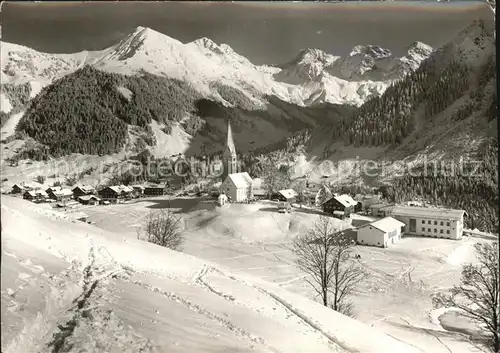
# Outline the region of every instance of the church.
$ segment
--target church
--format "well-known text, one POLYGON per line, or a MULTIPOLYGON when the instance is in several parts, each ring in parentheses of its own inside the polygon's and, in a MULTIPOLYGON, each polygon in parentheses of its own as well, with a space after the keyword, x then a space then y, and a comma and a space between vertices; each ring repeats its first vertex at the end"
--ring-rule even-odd
POLYGON ((233 139, 230 122, 228 122, 226 145, 223 153, 222 160, 223 171, 222 176, 222 183, 220 189, 221 194, 225 194, 232 202, 243 202, 253 197, 252 183, 252 179, 247 172, 240 172, 235 145, 233 139))

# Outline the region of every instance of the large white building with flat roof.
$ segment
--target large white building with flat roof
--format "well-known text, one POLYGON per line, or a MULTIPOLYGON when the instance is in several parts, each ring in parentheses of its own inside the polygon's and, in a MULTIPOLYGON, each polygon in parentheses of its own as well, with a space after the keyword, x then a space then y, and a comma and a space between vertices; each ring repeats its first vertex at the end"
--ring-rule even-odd
POLYGON ((406 206, 395 206, 391 212, 391 216, 397 219, 405 224, 405 234, 412 235, 417 235, 441 238, 456 239, 461 239, 463 232, 465 210, 459 210, 406 206))

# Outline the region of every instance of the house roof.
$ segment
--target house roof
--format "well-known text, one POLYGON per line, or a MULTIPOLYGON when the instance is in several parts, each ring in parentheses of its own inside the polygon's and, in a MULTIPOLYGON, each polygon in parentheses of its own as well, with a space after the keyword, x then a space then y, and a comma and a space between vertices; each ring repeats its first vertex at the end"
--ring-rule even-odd
POLYGON ((28 194, 33 197, 36 197, 37 195, 38 194, 34 191, 33 191, 27 190, 29 191, 25 191, 24 195, 28 194))
POLYGON ((73 192, 71 190, 67 189, 60 189, 62 190, 54 191, 53 190, 53 194, 57 196, 69 196, 73 195, 73 192))
POLYGON ((234 184, 237 188, 242 188, 247 187, 252 185, 252 179, 247 172, 243 172, 241 173, 237 173, 229 174, 227 178, 229 178, 234 184))
POLYGON ((94 199, 98 201, 101 199, 94 195, 86 195, 84 196, 80 196, 79 199, 83 201, 88 201, 92 199, 94 199))
POLYGON ((392 211, 392 215, 422 217, 442 219, 450 219, 457 220, 462 219, 462 217, 467 213, 463 210, 454 209, 432 208, 413 206, 395 206, 392 211))
POLYGON ((144 190, 145 188, 145 186, 141 185, 133 185, 132 188, 137 189, 139 189, 144 190))
POLYGON ((345 214, 343 213, 345 212, 336 210, 332 212, 334 213, 332 214, 343 215, 345 214))
POLYGON ((280 190, 279 193, 280 194, 286 198, 286 199, 290 199, 297 196, 298 195, 296 191, 292 189, 283 189, 285 190, 280 190))
POLYGON ((76 188, 80 188, 82 191, 87 192, 91 192, 95 190, 92 186, 86 185, 79 185, 81 186, 77 186, 72 189, 73 190, 78 189, 76 188))
POLYGON ((50 191, 54 192, 62 190, 62 187, 60 186, 52 186, 54 187, 50 187, 45 190, 47 191, 51 190, 50 191))
POLYGON ((132 192, 133 190, 133 188, 123 185, 118 185, 116 186, 111 186, 107 187, 109 188, 118 194, 122 193, 123 192, 132 192))
POLYGON ((362 226, 360 228, 368 226, 371 226, 380 230, 385 233, 390 232, 405 225, 403 222, 397 220, 397 219, 390 217, 386 217, 381 219, 374 222, 369 223, 362 226))
POLYGON ((350 197, 351 196, 343 194, 345 195, 336 195, 325 201, 323 204, 333 199, 337 200, 340 203, 345 207, 349 207, 354 206, 357 204, 357 201, 356 201, 350 197))

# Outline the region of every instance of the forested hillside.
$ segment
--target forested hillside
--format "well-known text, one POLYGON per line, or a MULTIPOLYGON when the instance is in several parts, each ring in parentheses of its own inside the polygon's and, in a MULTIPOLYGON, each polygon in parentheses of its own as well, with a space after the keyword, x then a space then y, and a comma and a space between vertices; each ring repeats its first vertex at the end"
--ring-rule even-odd
POLYGON ((495 137, 485 141, 478 152, 477 158, 472 162, 451 161, 444 164, 439 163, 422 168, 419 174, 415 169, 411 173, 407 173, 401 178, 394 180, 392 186, 382 188, 385 197, 391 201, 398 202, 414 199, 422 199, 441 206, 466 210, 469 216, 465 218, 466 227, 472 229, 477 228, 483 231, 499 232, 498 209, 498 141, 495 137))
POLYGON ((33 100, 18 126, 18 131, 23 131, 40 143, 48 147, 47 153, 53 156, 60 156, 72 153, 93 154, 103 155, 118 152, 123 146, 127 137, 127 124, 134 125, 145 128, 153 119, 168 126, 173 122, 181 120, 185 114, 194 110, 194 102, 199 98, 199 94, 185 83, 172 79, 160 77, 145 73, 140 76, 125 76, 106 73, 87 66, 71 74, 66 76, 47 87, 33 100))
POLYGON ((340 122, 332 132, 334 141, 340 139, 346 144, 352 144, 356 146, 381 146, 401 143, 414 129, 415 119, 414 114, 419 107, 424 106, 425 117, 429 119, 448 107, 452 103, 464 94, 469 87, 469 68, 454 62, 445 69, 437 74, 422 69, 412 73, 402 80, 397 82, 387 89, 383 95, 372 99, 365 103, 348 118, 340 122))

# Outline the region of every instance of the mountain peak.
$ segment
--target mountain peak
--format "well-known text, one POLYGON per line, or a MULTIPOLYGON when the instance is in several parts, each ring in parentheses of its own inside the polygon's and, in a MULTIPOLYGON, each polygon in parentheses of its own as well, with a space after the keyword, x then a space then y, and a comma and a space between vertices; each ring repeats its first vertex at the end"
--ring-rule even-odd
POLYGON ((228 45, 223 43, 219 45, 209 38, 205 37, 203 37, 191 42, 191 43, 199 47, 203 48, 220 55, 229 54, 235 54, 234 50, 228 45))
POLYGON ((380 59, 384 58, 389 57, 392 55, 391 51, 388 49, 383 48, 377 45, 358 45, 354 47, 349 56, 368 56, 374 59, 380 59))

